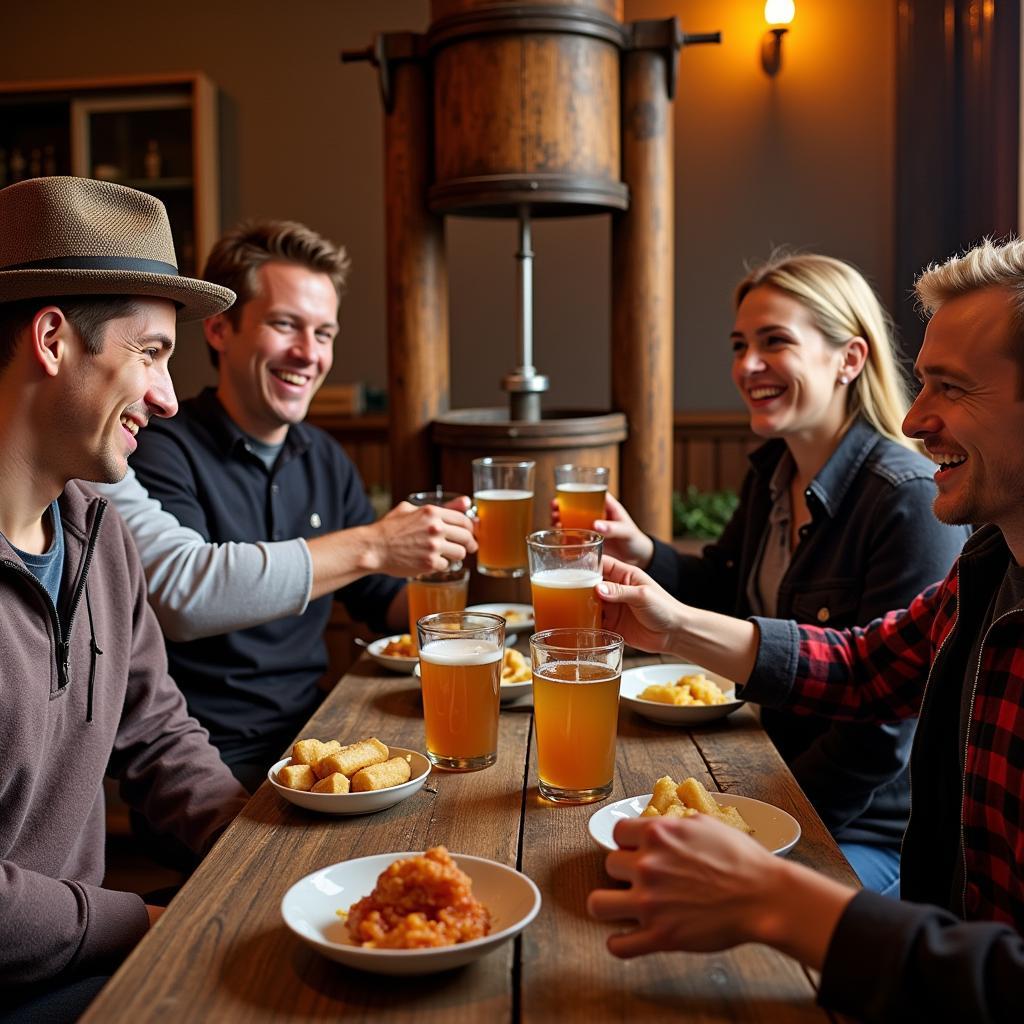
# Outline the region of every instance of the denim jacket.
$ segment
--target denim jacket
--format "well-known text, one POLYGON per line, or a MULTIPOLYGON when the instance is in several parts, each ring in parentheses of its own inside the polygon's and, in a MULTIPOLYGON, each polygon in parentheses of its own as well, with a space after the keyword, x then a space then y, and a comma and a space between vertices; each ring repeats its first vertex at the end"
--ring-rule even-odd
MULTIPOLYGON (((805 493, 812 520, 804 527, 778 591, 777 616, 829 627, 863 625, 893 609, 906 607, 921 590, 946 575, 970 531, 938 523, 932 512, 934 464, 881 435, 863 420, 856 420, 805 493)), ((798 713, 765 708, 761 722, 836 839, 898 847, 909 816, 908 761, 914 726, 912 721, 882 724, 842 723, 798 713)), ((689 604, 744 618, 751 614, 746 587, 755 564, 772 505, 768 484, 786 445, 776 438, 753 451, 738 508, 719 541, 705 548, 701 556, 683 556, 657 540, 649 574, 675 597, 689 604)))

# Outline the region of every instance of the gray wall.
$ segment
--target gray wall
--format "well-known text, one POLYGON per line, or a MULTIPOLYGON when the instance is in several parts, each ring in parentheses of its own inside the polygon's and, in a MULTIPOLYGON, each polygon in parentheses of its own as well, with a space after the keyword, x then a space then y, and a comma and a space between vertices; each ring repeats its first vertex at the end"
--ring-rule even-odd
MULTIPOLYGON (((625 0, 626 20, 679 16, 687 31, 723 30, 723 45, 688 48, 681 53, 676 108, 676 406, 693 410, 738 407, 727 374, 731 289, 747 262, 783 243, 818 249, 856 261, 891 298, 895 0, 801 0, 785 46, 785 67, 773 81, 758 66, 764 0, 625 0)), ((46 0, 6 11, 2 77, 14 80, 191 70, 204 70, 224 92, 233 191, 225 208, 234 216, 274 215, 300 219, 348 246, 355 268, 342 312, 343 331, 332 379, 386 383, 381 111, 375 72, 367 65, 341 66, 338 51, 367 45, 377 31, 424 30, 430 17, 428 0, 254 0, 244 3, 179 0, 167 12, 122 0, 86 5, 68 0, 46 0)), ((595 407, 609 402, 609 221, 605 216, 538 223, 535 232, 536 362, 553 380, 550 405, 595 407)), ((455 407, 500 402, 499 378, 514 364, 514 224, 451 218, 448 223, 451 300, 452 394, 455 407)), ((187 395, 212 378, 195 331, 187 333, 172 365, 180 393, 187 395)))

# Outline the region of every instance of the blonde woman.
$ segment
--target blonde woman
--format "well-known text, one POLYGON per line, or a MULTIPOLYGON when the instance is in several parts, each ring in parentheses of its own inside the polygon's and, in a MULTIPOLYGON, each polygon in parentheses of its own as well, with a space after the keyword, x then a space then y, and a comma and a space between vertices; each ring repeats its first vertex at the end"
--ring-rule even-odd
MULTIPOLYGON (((864 624, 892 609, 903 607, 927 585, 945 576, 967 536, 967 528, 940 524, 932 513, 935 465, 913 448, 899 427, 910 403, 895 359, 889 320, 868 283, 853 266, 828 256, 778 255, 749 273, 736 288, 732 379, 747 406, 752 430, 767 442, 752 453, 738 508, 720 539, 698 556, 685 556, 640 532, 620 504, 610 497, 605 520, 594 525, 605 537, 605 553, 643 568, 679 601, 737 616, 768 616, 836 627, 864 624)), ((900 842, 909 816, 908 762, 914 723, 879 725, 841 723, 764 708, 762 723, 867 888, 894 895, 898 892, 900 842)))

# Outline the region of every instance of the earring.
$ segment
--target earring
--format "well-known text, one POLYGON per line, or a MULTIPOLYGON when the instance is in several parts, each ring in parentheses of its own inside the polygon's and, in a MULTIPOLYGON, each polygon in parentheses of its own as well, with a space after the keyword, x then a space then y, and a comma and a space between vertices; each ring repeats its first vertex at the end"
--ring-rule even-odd
POLYGON ((841 374, 838 379, 838 384, 845 385, 849 384, 849 377, 845 374, 841 374))

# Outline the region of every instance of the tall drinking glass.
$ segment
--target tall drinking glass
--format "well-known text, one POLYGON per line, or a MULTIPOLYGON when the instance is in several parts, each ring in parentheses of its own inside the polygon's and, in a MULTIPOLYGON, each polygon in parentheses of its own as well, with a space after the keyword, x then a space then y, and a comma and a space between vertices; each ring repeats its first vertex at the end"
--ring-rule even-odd
POLYGON ((606 798, 613 789, 619 690, 623 651, 623 637, 609 631, 585 629, 554 629, 532 635, 530 642, 533 673, 534 712, 538 757, 539 790, 542 796, 554 802, 587 803, 606 798))
POLYGON ((601 567, 603 538, 593 531, 559 529, 534 532, 527 539, 532 597, 536 631, 560 628, 599 628, 601 624, 601 606, 594 589, 602 580, 601 567))
POLYGON ((603 519, 605 515, 605 501, 608 485, 609 471, 607 467, 566 464, 555 467, 556 500, 558 505, 560 521, 562 528, 592 530, 595 519, 603 519))
POLYGON ((408 614, 410 634, 414 648, 418 648, 418 636, 417 623, 422 618, 439 612, 454 611, 462 611, 466 607, 469 576, 469 571, 462 568, 452 571, 423 574, 407 580, 407 592, 408 614))
POLYGON ((526 536, 532 529, 535 465, 533 461, 510 458, 488 457, 473 460, 474 504, 478 521, 477 540, 478 544, 477 563, 479 572, 484 575, 499 577, 522 577, 527 571, 526 536))
POLYGON ((426 616, 417 622, 427 756, 434 765, 452 770, 471 771, 487 767, 496 761, 500 696, 500 681, 504 647, 505 620, 498 615, 454 610, 426 616))
MULTIPOLYGON (((461 561, 451 563, 447 571, 423 574, 407 579, 407 595, 409 631, 414 650, 418 648, 417 621, 424 616, 443 611, 460 611, 466 607, 469 574, 461 561)), ((435 490, 411 493, 407 499, 411 504, 418 506, 432 505, 445 506, 462 496, 458 493, 445 491, 439 485, 435 490)))

